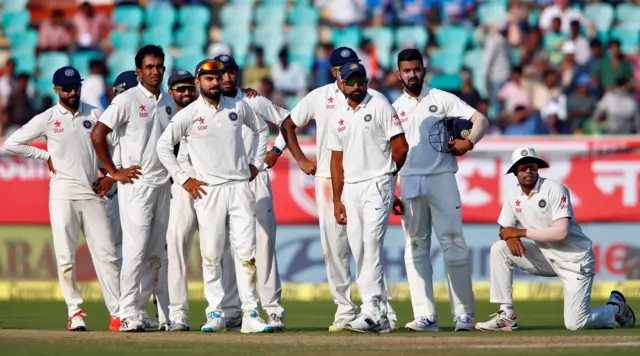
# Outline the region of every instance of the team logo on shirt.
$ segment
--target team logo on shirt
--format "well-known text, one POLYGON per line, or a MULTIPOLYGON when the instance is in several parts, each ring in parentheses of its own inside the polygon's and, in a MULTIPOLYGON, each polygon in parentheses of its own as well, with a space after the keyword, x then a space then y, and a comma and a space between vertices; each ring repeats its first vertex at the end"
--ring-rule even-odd
POLYGON ((91 129, 92 125, 91 121, 87 120, 84 120, 83 122, 83 126, 87 129, 91 129))
POLYGON ((338 130, 336 131, 340 132, 344 131, 346 128, 346 126, 344 124, 344 120, 342 119, 340 119, 339 124, 338 130))
POLYGON ((518 213, 522 212, 521 203, 519 200, 517 200, 513 203, 515 203, 515 212, 518 213))
POLYGON ((429 105, 429 111, 433 113, 435 113, 438 109, 439 108, 435 105, 431 105, 430 107, 429 105))
POLYGON ((336 106, 334 102, 335 101, 334 97, 329 97, 328 99, 327 97, 327 102, 325 106, 327 110, 328 109, 332 109, 336 107, 336 106))
POLYGON ((233 112, 232 111, 229 115, 229 119, 232 121, 236 121, 238 118, 238 117, 237 113, 233 112))
POLYGON ((366 116, 365 114, 364 121, 366 122, 370 122, 372 118, 372 115, 371 114, 367 114, 366 116))
POLYGON ((562 209, 566 209, 568 207, 567 200, 566 196, 562 196, 560 204, 560 208, 562 209))
POLYGON ((546 200, 542 199, 538 202, 538 206, 541 208, 545 208, 547 204, 546 200))
POLYGON ((65 129, 61 127, 61 122, 57 120, 54 122, 54 126, 55 126, 53 130, 54 133, 62 133, 64 130, 65 129))
POLYGON ((172 108, 169 106, 167 106, 166 109, 166 113, 169 115, 173 114, 172 113, 172 108))
POLYGON ((205 126, 205 121, 204 117, 199 117, 198 120, 198 131, 207 130, 208 126, 206 124, 205 126))
POLYGON ((141 118, 145 118, 149 116, 148 112, 146 112, 146 107, 143 105, 139 105, 139 117, 141 118))

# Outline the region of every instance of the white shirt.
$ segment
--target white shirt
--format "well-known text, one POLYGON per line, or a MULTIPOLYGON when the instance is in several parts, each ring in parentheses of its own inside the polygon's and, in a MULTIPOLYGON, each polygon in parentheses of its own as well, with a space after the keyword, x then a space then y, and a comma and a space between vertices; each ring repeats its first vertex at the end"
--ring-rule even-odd
POLYGON ((399 174, 404 177, 400 180, 405 180, 404 176, 436 174, 446 172, 457 172, 458 168, 456 159, 453 155, 436 151, 432 146, 429 140, 440 140, 440 137, 431 137, 430 133, 432 126, 445 117, 454 117, 469 120, 476 110, 454 95, 445 91, 424 87, 418 99, 411 96, 404 91, 401 97, 394 102, 393 106, 398 114, 404 130, 409 147, 409 151, 404 165, 399 174))
POLYGON ((402 126, 395 111, 387 99, 379 96, 372 96, 367 94, 362 102, 354 109, 347 105, 339 114, 332 117, 330 124, 327 148, 332 151, 343 151, 344 183, 356 183, 395 173, 396 165, 392 158, 391 138, 404 133, 402 126))
POLYGON ((545 31, 550 31, 553 19, 557 17, 561 18, 561 31, 567 34, 571 32, 570 23, 576 20, 580 22, 582 28, 586 28, 590 27, 590 23, 580 10, 572 8, 568 8, 563 12, 558 5, 552 5, 545 8, 540 15, 539 22, 539 28, 545 31))
POLYGON ((100 121, 114 131, 118 131, 122 167, 128 167, 136 165, 141 166, 142 176, 135 182, 150 186, 161 186, 169 181, 169 174, 158 158, 156 148, 158 140, 176 111, 176 107, 172 97, 165 93, 161 93, 158 99, 140 83, 136 88, 130 89, 115 97, 100 119, 100 121))
POLYGON ((211 105, 201 96, 194 102, 176 114, 158 142, 157 147, 158 156, 177 184, 183 185, 190 177, 181 167, 173 153, 174 147, 183 137, 187 137, 186 147, 198 180, 203 181, 210 185, 217 185, 237 181, 247 181, 250 177, 249 163, 259 168, 263 163, 266 153, 268 134, 266 123, 255 115, 249 104, 241 100, 222 96, 217 109, 211 105), (255 134, 259 143, 255 152, 251 158, 246 152, 242 138, 242 125, 248 126, 255 134))
POLYGON ((56 173, 51 175, 50 188, 50 199, 79 200, 93 199, 98 197, 91 187, 98 178, 99 161, 96 156, 90 135, 101 114, 101 110, 97 108, 81 102, 75 115, 59 104, 52 107, 35 117, 10 136, 6 141, 4 146, 6 150, 23 157, 40 159, 46 161, 50 158, 56 173), (47 151, 26 144, 41 137, 47 140, 47 151))
POLYGON ((552 180, 539 177, 538 181, 528 197, 526 196, 519 185, 508 191, 498 221, 502 227, 516 227, 519 222, 524 229, 540 229, 553 227, 554 221, 563 218, 569 218, 569 233, 565 240, 558 242, 535 242, 546 258, 553 261, 568 262, 577 262, 587 258, 592 246, 592 242, 583 232, 575 220, 569 193, 566 187, 560 183, 552 180))

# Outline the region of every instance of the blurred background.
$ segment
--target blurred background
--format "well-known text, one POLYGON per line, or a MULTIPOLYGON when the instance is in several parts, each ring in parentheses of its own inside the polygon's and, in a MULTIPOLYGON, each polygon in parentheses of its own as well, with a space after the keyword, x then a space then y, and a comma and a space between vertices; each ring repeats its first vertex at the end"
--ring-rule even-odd
MULTIPOLYGON (((422 52, 429 72, 425 84, 453 92, 491 120, 490 133, 474 151, 459 160, 458 180, 463 202, 464 229, 471 252, 474 282, 488 281, 488 250, 497 237, 497 219, 504 191, 511 188, 515 180, 505 175, 511 150, 523 146, 535 147, 552 165, 543 175, 563 182, 570 187, 576 216, 596 246, 599 280, 618 282, 640 277, 640 205, 639 201, 640 93, 640 1, 498 0, 153 0, 141 1, 1 0, 0 71, 0 279, 55 281, 55 265, 48 218, 48 171, 44 162, 13 158, 1 150, 2 139, 57 101, 51 81, 53 72, 62 65, 74 65, 85 79, 81 100, 105 108, 112 98, 111 84, 120 72, 134 69, 134 54, 143 43, 161 45, 167 53, 165 82, 172 70, 187 69, 192 72, 199 60, 221 54, 232 54, 241 67, 240 78, 243 87, 250 87, 289 110, 310 90, 332 82, 328 55, 339 45, 355 48, 368 71, 371 87, 384 93, 393 102, 403 91, 395 73, 397 52, 413 46, 422 52)), ((287 153, 271 171, 278 223, 278 267, 285 283, 320 283, 325 281, 324 263, 319 240, 312 179, 301 174, 287 153)), ((406 282, 403 259, 404 241, 398 218, 393 217, 385 245, 385 261, 390 283, 406 282)), ((79 249, 79 278, 91 282, 95 277, 86 246, 79 249)), ((299 130, 308 154, 314 155, 314 123, 299 130)), ((434 281, 446 281, 437 243, 433 243, 434 281)), ((193 253, 189 276, 200 281, 200 253, 193 253)), ((518 276, 519 280, 540 282, 544 279, 518 276)), ((46 148, 45 141, 33 143, 46 148)))

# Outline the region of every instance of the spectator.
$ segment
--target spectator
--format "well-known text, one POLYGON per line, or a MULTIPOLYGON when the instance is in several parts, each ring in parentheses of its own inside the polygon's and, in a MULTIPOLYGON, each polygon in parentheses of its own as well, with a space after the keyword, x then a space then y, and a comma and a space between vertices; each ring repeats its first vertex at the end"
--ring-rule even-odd
POLYGON ((552 23, 550 31, 546 32, 544 36, 544 46, 548 53, 548 61, 551 66, 555 66, 561 63, 564 56, 562 52, 562 48, 563 44, 567 38, 566 34, 561 31, 561 21, 559 17, 557 17, 552 20, 552 23))
POLYGON ((575 81, 579 74, 581 74, 581 67, 579 67, 575 61, 575 57, 576 49, 573 41, 566 41, 563 45, 563 50, 564 56, 563 61, 560 67, 561 85, 563 92, 569 92, 573 91, 575 85, 575 81))
POLYGON ((254 50, 256 60, 255 64, 251 66, 247 66, 244 70, 243 82, 243 86, 248 87, 258 87, 262 79, 270 77, 271 68, 265 64, 264 59, 264 53, 263 48, 259 47, 254 50))
POLYGON ((105 30, 107 30, 110 26, 110 21, 103 13, 95 13, 92 6, 89 2, 84 2, 81 6, 81 10, 74 15, 73 20, 73 24, 76 35, 76 43, 79 49, 97 49, 101 44, 105 30))
POLYGON ((457 96, 472 107, 477 108, 482 100, 479 93, 474 87, 472 81, 471 72, 467 70, 462 70, 460 74, 462 80, 462 84, 459 93, 457 93, 457 96))
POLYGON ((44 21, 40 26, 38 34, 38 49, 44 51, 67 51, 72 43, 72 39, 62 11, 58 10, 54 10, 52 13, 51 19, 44 21))
POLYGON ((15 88, 10 95, 6 106, 4 110, 2 122, 3 132, 5 136, 9 136, 16 130, 29 121, 35 114, 31 101, 27 93, 27 87, 30 76, 26 74, 21 74, 17 76, 15 88))
POLYGON ((566 34, 569 34, 571 30, 570 25, 572 21, 579 21, 582 26, 589 29, 591 35, 595 33, 595 29, 579 9, 569 8, 570 0, 556 0, 555 4, 544 8, 540 15, 539 22, 539 28, 544 32, 550 31, 552 27, 552 22, 554 18, 559 18, 561 22, 561 31, 566 34))
POLYGON ((506 24, 503 20, 487 26, 489 31, 484 43, 484 47, 482 67, 482 74, 485 79, 487 92, 489 97, 489 110, 493 113, 497 113, 499 109, 498 98, 499 89, 509 80, 509 74, 504 68, 511 68, 511 60, 509 46, 505 37, 506 33, 506 24))
POLYGON ((582 74, 576 81, 575 91, 569 94, 567 101, 567 112, 568 120, 574 133, 579 134, 584 133, 588 122, 596 106, 597 101, 589 92, 589 88, 590 80, 588 75, 582 74))
POLYGON ((532 107, 531 92, 527 85, 525 85, 524 79, 522 73, 522 67, 514 66, 511 70, 511 80, 502 86, 502 87, 498 93, 498 97, 501 107, 506 108, 506 114, 508 115, 513 114, 517 107, 521 107, 525 109, 528 109, 532 107))
POLYGON ((640 124, 640 113, 638 105, 635 99, 629 92, 627 83, 627 79, 620 78, 616 80, 615 84, 604 96, 597 104, 593 117, 595 123, 601 122, 605 123, 605 134, 631 134, 639 132, 640 124))
POLYGON ((609 52, 607 57, 595 64, 591 72, 592 77, 596 85, 606 89, 612 88, 618 81, 624 79, 625 81, 632 77, 633 73, 633 69, 631 63, 624 59, 623 55, 620 48, 621 46, 619 40, 610 40, 608 48, 609 52))
POLYGON ((322 45, 318 49, 314 65, 313 72, 314 83, 312 84, 316 87, 320 87, 335 81, 334 77, 332 76, 331 71, 330 56, 334 49, 332 45, 322 45))
POLYGON ((583 66, 588 63, 591 57, 591 50, 589 42, 585 37, 581 35, 581 26, 579 21, 573 20, 570 25, 571 29, 571 33, 568 39, 573 43, 575 50, 575 61, 578 65, 583 66))
POLYGON ((88 104, 99 108, 106 109, 107 105, 107 101, 105 79, 105 67, 103 62, 99 60, 91 60, 89 65, 90 67, 90 73, 85 79, 81 94, 81 100, 88 104))
POLYGON ((529 23, 529 14, 526 8, 520 0, 509 0, 508 11, 506 18, 508 24, 507 37, 508 43, 512 46, 517 47, 523 44, 525 36, 528 35, 531 29, 529 23))
POLYGON ((314 6, 334 25, 339 27, 343 26, 358 25, 362 24, 365 21, 367 12, 365 4, 365 0, 351 0, 347 1, 343 0, 314 0, 314 6))
POLYGON ((538 113, 534 110, 523 106, 516 106, 513 112, 508 115, 508 120, 504 132, 505 135, 538 135, 544 132, 543 129, 543 124, 538 113))
POLYGON ((12 92, 15 85, 15 77, 14 79, 16 65, 14 59, 8 59, 5 63, 2 73, 0 77, 0 110, 6 106, 8 98, 12 92))
POLYGON ((534 82, 532 88, 532 107, 539 111, 551 100, 557 99, 562 93, 561 89, 559 85, 558 75, 555 70, 546 70, 543 74, 543 82, 534 82))
POLYGON ((285 95, 290 95, 303 96, 307 88, 307 81, 306 74, 301 66, 297 63, 289 61, 288 54, 288 50, 285 46, 279 53, 279 61, 274 64, 271 69, 271 78, 273 78, 275 90, 285 95))
POLYGON ((571 134, 571 126, 567 123, 566 102, 566 98, 563 94, 560 97, 549 100, 542 108, 540 111, 540 116, 546 127, 545 133, 553 135, 571 134))

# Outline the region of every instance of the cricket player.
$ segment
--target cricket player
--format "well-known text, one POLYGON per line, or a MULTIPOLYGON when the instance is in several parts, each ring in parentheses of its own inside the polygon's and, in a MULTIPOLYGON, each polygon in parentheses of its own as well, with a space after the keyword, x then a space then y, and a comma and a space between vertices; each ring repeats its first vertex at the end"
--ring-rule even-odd
POLYGON ((366 71, 362 64, 354 62, 343 65, 340 72, 340 85, 347 99, 347 107, 343 108, 329 122, 329 136, 327 147, 331 151, 331 176, 335 222, 341 225, 346 225, 348 241, 356 262, 356 280, 363 304, 359 316, 347 324, 347 329, 358 332, 371 332, 388 333, 392 331, 391 326, 386 314, 384 272, 381 255, 389 217, 395 201, 395 175, 403 166, 408 150, 402 126, 393 108, 387 99, 380 96, 371 96, 367 91, 367 82, 366 71))
POLYGON ((518 148, 512 152, 512 165, 506 173, 514 173, 519 183, 508 191, 498 221, 500 228, 500 240, 493 244, 490 253, 491 283, 490 302, 500 304, 500 309, 489 321, 476 323, 476 329, 490 331, 513 331, 519 329, 513 306, 512 292, 513 270, 518 268, 532 275, 560 278, 564 290, 564 326, 570 330, 597 329, 610 329, 615 327, 615 321, 623 328, 632 328, 635 324, 635 316, 621 292, 612 291, 607 305, 590 309, 591 290, 595 272, 595 258, 591 241, 582 231, 574 218, 569 190, 561 183, 539 176, 538 170, 549 167, 548 163, 538 157, 534 148, 518 148))
MULTIPOLYGON (((112 320, 118 315, 118 302, 120 291, 120 267, 117 260, 116 242, 110 228, 105 201, 94 190, 94 183, 98 181, 99 163, 94 152, 90 138, 91 129, 95 126, 101 114, 101 110, 80 101, 82 82, 80 75, 75 68, 68 66, 58 69, 53 76, 53 84, 58 97, 58 102, 55 106, 36 116, 7 139, 4 146, 6 150, 22 157, 46 160, 51 174, 49 207, 54 249, 57 263, 60 288, 68 309, 68 331, 85 331, 87 327, 84 319, 85 315, 81 308, 83 301, 76 283, 76 272, 75 257, 78 240, 78 231, 81 230, 86 239, 103 296, 112 320), (28 145, 28 143, 43 136, 47 142, 47 151, 28 145)), ((101 189, 110 189, 107 181, 101 189)))
POLYGON ((204 332, 214 332, 227 331, 222 303, 225 292, 222 287, 222 269, 221 261, 226 241, 226 229, 229 228, 229 238, 235 257, 241 261, 242 268, 237 271, 238 287, 244 313, 241 333, 258 333, 274 331, 258 315, 258 300, 256 288, 255 241, 255 196, 249 184, 258 174, 258 169, 264 162, 267 144, 267 124, 258 118, 246 102, 222 96, 221 87, 223 62, 211 60, 204 60, 198 64, 195 71, 196 85, 200 90, 200 98, 176 114, 157 144, 158 156, 176 182, 193 197, 199 227, 205 289, 205 296, 209 304, 206 311, 207 321, 200 329, 204 332), (187 135, 186 147, 196 176, 191 178, 181 167, 174 153, 174 147, 187 135), (253 132, 258 145, 251 157, 247 155, 242 138, 242 125, 248 126, 253 132))
POLYGON ((402 223, 405 236, 405 262, 415 320, 404 326, 411 331, 439 331, 434 298, 430 256, 432 221, 442 252, 448 279, 452 313, 456 331, 473 331, 474 301, 467 247, 463 234, 460 196, 455 176, 458 168, 455 156, 463 155, 474 147, 484 135, 489 122, 484 116, 451 93, 436 89, 424 87, 425 70, 421 53, 415 49, 405 49, 398 54, 398 68, 397 75, 404 87, 403 94, 393 104, 405 131, 409 149, 406 163, 400 173, 400 195, 403 205, 402 223), (432 128, 445 117, 469 120, 473 123, 471 132, 465 140, 457 139, 449 142, 449 148, 439 152, 431 143, 432 128))
MULTIPOLYGON (((267 168, 273 166, 286 147, 284 140, 280 134, 276 139, 274 146, 267 154, 266 163, 259 167, 258 176, 250 184, 255 196, 256 206, 256 264, 259 294, 262 306, 268 316, 268 323, 275 331, 283 331, 286 327, 283 321, 285 314, 281 301, 282 288, 277 268, 277 263, 275 251, 276 227, 276 222, 271 189, 267 168)), ((237 72, 239 68, 233 57, 226 55, 219 55, 213 59, 222 62, 224 67, 221 85, 223 95, 245 101, 259 118, 279 126, 289 116, 289 112, 263 97, 259 96, 248 98, 243 91, 237 87, 237 72)), ((225 291, 223 306, 228 330, 240 330, 242 322, 242 311, 235 278, 235 268, 242 268, 238 261, 233 259, 231 253, 226 253, 223 257, 223 287, 225 291)), ((253 132, 246 126, 242 127, 242 136, 246 152, 251 156, 256 149, 253 132)), ((225 250, 230 251, 230 243, 225 250)))
MULTIPOLYGON (((139 312, 141 276, 145 275, 144 268, 149 268, 154 272, 150 277, 157 283, 155 288, 159 306, 165 316, 169 315, 168 310, 169 299, 165 276, 161 275, 164 270, 162 266, 166 261, 166 231, 169 218, 170 196, 169 174, 159 160, 155 149, 160 136, 175 113, 175 104, 169 95, 162 93, 160 88, 165 69, 164 64, 164 53, 161 47, 147 44, 138 51, 135 58, 136 72, 141 81, 137 86, 115 97, 92 132, 91 137, 98 157, 111 177, 118 182, 118 190, 123 239, 122 243, 123 257, 121 276, 120 314, 121 324, 121 331, 145 331, 145 325, 139 312), (105 138, 112 131, 118 132, 123 169, 115 169, 105 138)), ((167 328, 168 319, 159 328, 167 328)))
MULTIPOLYGON (((315 175, 315 192, 320 230, 321 243, 325 259, 327 278, 330 291, 337 308, 333 323, 329 328, 329 332, 337 332, 346 330, 347 324, 356 317, 358 307, 351 301, 351 286, 350 253, 345 227, 336 223, 333 214, 333 209, 330 166, 331 153, 327 148, 329 122, 331 118, 341 112, 341 108, 346 107, 347 99, 338 86, 338 76, 341 68, 345 63, 356 62, 360 61, 355 52, 347 47, 339 47, 334 50, 330 56, 331 72, 337 82, 317 88, 304 97, 300 103, 291 111, 290 118, 285 119, 281 126, 281 131, 291 154, 297 162, 301 170, 306 174, 315 175), (311 120, 315 120, 316 128, 317 163, 310 161, 302 151, 298 143, 295 129, 307 125, 311 120)), ((387 313, 392 329, 396 330, 396 319, 395 312, 387 301, 392 298, 387 288, 386 297, 387 313)), ((368 89, 370 95, 384 97, 381 93, 368 89)))

